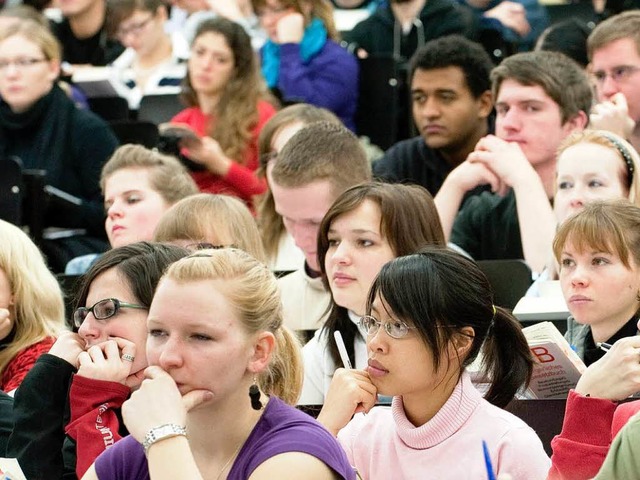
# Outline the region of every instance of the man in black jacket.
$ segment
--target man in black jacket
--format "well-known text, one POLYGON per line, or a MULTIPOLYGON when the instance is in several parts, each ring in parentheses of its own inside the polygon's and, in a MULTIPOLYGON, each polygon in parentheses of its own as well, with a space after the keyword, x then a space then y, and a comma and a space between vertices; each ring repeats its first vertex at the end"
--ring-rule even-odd
POLYGON ((465 160, 468 154, 472 152, 479 139, 493 131, 489 119, 492 109, 491 86, 489 76, 493 65, 488 55, 480 45, 456 34, 430 41, 418 50, 411 61, 411 93, 414 121, 420 133, 417 137, 402 141, 390 148, 380 160, 373 165, 374 176, 387 181, 420 184, 435 196, 449 172, 465 160))

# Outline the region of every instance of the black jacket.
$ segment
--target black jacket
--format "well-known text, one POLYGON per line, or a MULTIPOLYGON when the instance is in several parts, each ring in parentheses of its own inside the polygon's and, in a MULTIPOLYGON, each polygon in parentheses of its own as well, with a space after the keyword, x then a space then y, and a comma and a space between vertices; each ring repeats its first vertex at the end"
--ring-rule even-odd
POLYGON ((6 450, 7 442, 12 430, 13 424, 13 398, 5 393, 0 391, 0 457, 6 457, 6 450))
POLYGON ((402 34, 400 26, 396 24, 395 18, 390 6, 381 6, 368 18, 360 22, 350 31, 343 35, 345 41, 365 50, 371 55, 387 55, 400 54, 397 60, 406 62, 411 57, 418 47, 430 40, 452 34, 460 34, 471 38, 475 38, 476 28, 476 23, 472 14, 466 9, 459 6, 450 0, 428 0, 415 23, 407 35, 402 34))
POLYGON ((7 457, 17 458, 28 480, 44 480, 75 479, 75 449, 66 438, 64 430, 69 415, 68 392, 75 368, 67 362, 51 354, 44 354, 37 361, 15 393, 14 406, 14 428, 7 445, 7 457))

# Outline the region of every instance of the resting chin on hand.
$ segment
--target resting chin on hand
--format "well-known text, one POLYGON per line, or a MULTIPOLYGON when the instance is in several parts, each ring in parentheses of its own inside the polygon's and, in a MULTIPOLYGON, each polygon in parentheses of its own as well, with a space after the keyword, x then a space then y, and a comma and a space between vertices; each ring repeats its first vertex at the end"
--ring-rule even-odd
POLYGON ((597 104, 593 107, 590 116, 590 128, 609 131, 618 135, 625 139, 630 139, 636 124, 630 116, 627 102, 623 93, 619 92, 612 96, 611 99, 597 104))

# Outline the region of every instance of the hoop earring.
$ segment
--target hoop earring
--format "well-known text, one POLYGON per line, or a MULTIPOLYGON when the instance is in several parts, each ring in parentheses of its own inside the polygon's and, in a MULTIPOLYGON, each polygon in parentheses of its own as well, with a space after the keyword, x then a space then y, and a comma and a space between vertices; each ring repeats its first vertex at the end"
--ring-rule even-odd
POLYGON ((261 400, 260 402, 261 393, 257 384, 255 376, 253 382, 249 389, 249 396, 251 401, 251 405, 254 410, 261 410, 263 406, 261 400))

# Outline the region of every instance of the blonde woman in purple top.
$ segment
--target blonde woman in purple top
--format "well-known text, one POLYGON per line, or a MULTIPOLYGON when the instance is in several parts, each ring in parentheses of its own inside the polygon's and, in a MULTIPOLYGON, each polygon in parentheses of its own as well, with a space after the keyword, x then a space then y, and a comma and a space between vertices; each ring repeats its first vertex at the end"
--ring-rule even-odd
POLYGON ((104 480, 221 479, 297 479, 302 477, 314 480, 355 479, 355 474, 339 444, 317 421, 290 405, 298 400, 302 379, 300 352, 296 337, 282 326, 282 309, 276 280, 266 266, 243 251, 229 248, 199 251, 172 265, 160 281, 149 311, 147 349, 148 367, 142 387, 122 406, 123 418, 131 435, 104 452, 83 478, 104 480))
POLYGON ((395 259, 383 266, 368 295, 366 314, 360 322, 367 335, 368 367, 363 370, 337 370, 318 419, 337 436, 352 464, 365 479, 487 479, 487 474, 482 445, 485 440, 496 473, 509 473, 514 480, 527 480, 545 478, 550 462, 536 433, 518 418, 502 409, 530 378, 533 362, 526 340, 516 319, 506 311, 493 305, 492 293, 487 279, 474 262, 446 248, 431 246, 413 254, 395 259), (485 399, 475 388, 465 370, 482 351, 484 373, 491 383, 485 399), (392 407, 373 407, 378 394, 393 396, 392 407), (369 412, 365 415, 352 415, 359 412, 369 412))

